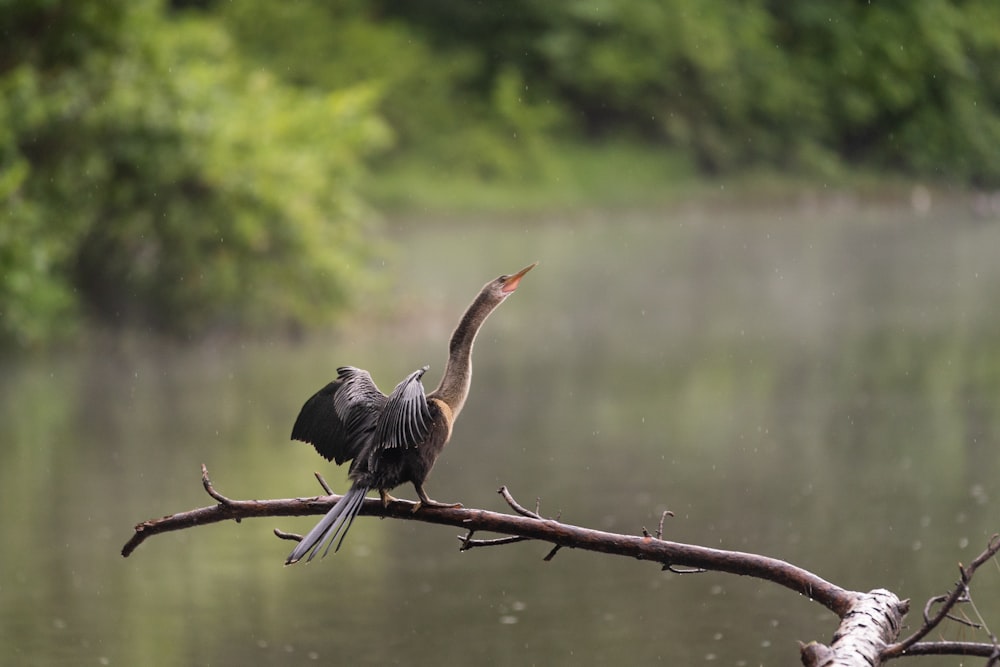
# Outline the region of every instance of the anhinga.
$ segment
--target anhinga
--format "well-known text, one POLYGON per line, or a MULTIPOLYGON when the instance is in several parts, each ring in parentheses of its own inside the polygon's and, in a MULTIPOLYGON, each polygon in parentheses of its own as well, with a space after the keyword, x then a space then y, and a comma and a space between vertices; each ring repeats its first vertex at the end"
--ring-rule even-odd
POLYGON ((429 367, 424 367, 410 374, 387 396, 378 389, 367 371, 351 367, 337 368, 338 377, 310 398, 303 406, 292 430, 292 439, 311 443, 322 456, 339 464, 351 459, 349 476, 353 484, 343 497, 299 543, 286 560, 286 564, 295 563, 308 553, 311 561, 325 541, 329 540, 324 556, 339 536, 338 550, 368 491, 377 489, 385 505, 392 499, 388 491, 406 482, 413 483, 419 499, 415 511, 422 506, 458 507, 436 502, 428 497, 423 486, 436 460, 451 436, 453 425, 464 405, 471 383, 471 355, 476 335, 489 314, 517 288, 522 278, 537 262, 512 275, 503 275, 487 283, 463 315, 450 340, 448 360, 439 386, 427 395, 420 380, 429 367))

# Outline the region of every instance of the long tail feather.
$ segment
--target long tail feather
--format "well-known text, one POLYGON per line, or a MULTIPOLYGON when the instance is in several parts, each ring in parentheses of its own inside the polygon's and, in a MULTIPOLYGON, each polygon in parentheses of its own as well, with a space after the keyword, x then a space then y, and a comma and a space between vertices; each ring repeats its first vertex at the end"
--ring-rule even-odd
POLYGON ((312 530, 301 540, 286 560, 286 565, 293 564, 300 560, 308 553, 307 563, 314 558, 325 541, 329 540, 329 544, 323 553, 324 557, 339 535, 340 539, 335 550, 339 550, 341 544, 362 505, 369 488, 355 483, 347 492, 341 500, 337 502, 312 530))

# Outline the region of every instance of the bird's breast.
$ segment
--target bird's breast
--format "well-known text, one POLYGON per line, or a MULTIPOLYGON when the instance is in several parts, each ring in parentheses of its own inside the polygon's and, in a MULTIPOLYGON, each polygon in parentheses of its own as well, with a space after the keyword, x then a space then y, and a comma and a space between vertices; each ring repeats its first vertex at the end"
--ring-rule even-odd
POLYGON ((445 430, 444 442, 447 443, 450 439, 455 418, 454 413, 450 406, 443 400, 436 398, 431 398, 428 402, 435 405, 439 410, 445 430))

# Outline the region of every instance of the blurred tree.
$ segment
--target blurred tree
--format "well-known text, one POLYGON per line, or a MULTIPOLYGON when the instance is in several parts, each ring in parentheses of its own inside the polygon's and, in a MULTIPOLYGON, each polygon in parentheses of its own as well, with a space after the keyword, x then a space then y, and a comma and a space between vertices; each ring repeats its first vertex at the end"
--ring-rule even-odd
POLYGON ((690 153, 705 172, 713 173, 761 162, 788 164, 811 133, 792 134, 780 131, 794 113, 798 125, 807 130, 814 115, 803 87, 772 40, 772 18, 760 2, 676 2, 648 3, 628 1, 620 3, 564 3, 564 18, 553 25, 539 44, 558 89, 572 98, 583 111, 592 133, 614 132, 621 125, 634 128, 642 137, 676 146, 690 153))
POLYGON ((216 326, 270 327, 325 319, 345 303, 347 284, 372 253, 361 226, 363 207, 355 192, 365 156, 389 144, 389 130, 372 111, 378 100, 375 88, 362 85, 330 92, 291 88, 260 67, 249 67, 219 24, 205 17, 168 16, 159 2, 37 1, 0 10, 5 41, 0 50, 0 197, 6 219, 0 230, 0 338, 28 345, 70 330, 83 312, 109 323, 138 324, 184 335, 216 326))
POLYGON ((795 58, 797 75, 807 86, 823 111, 822 141, 849 162, 873 165, 881 169, 994 186, 1000 183, 1000 153, 990 147, 1000 145, 1000 35, 994 27, 1000 23, 1000 4, 977 0, 924 0, 912 2, 847 3, 824 0, 820 2, 774 5, 779 35, 789 55, 795 58))
POLYGON ((434 47, 448 54, 477 48, 482 57, 477 71, 467 78, 485 92, 507 67, 518 69, 540 97, 552 96, 557 108, 572 110, 590 135, 623 133, 684 150, 707 172, 729 171, 757 164, 822 172, 835 170, 841 162, 948 180, 1000 185, 1000 88, 1000 5, 989 0, 889 0, 876 3, 829 0, 810 2, 666 0, 654 3, 644 0, 475 3, 451 0, 404 3, 374 0, 381 15, 402 18, 420 30, 434 47))
POLYGON ((238 39, 243 50, 290 83, 305 89, 325 90, 362 84, 377 87, 380 99, 379 112, 392 127, 396 141, 392 157, 404 160, 415 158, 426 167, 449 173, 476 173, 484 178, 529 179, 544 171, 546 138, 559 125, 562 114, 552 105, 527 93, 523 74, 517 67, 496 63, 475 39, 444 52, 404 20, 393 19, 371 2, 359 0, 332 4, 318 0, 303 0, 293 3, 275 3, 264 0, 245 0, 239 3, 220 3, 215 9, 238 39), (484 76, 483 71, 493 66, 495 76, 484 76))

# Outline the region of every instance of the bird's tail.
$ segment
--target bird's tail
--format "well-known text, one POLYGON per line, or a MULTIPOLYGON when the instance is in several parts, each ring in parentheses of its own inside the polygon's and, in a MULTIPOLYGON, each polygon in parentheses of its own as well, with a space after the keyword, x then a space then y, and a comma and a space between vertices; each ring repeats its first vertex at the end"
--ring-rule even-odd
POLYGON ((307 562, 314 558, 325 541, 330 540, 323 554, 325 556, 339 535, 340 539, 335 550, 338 550, 361 507, 369 487, 356 482, 312 530, 301 540, 285 561, 287 565, 296 563, 309 552, 307 562))

